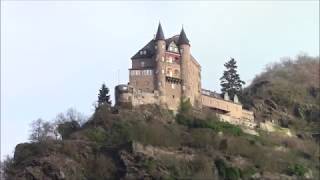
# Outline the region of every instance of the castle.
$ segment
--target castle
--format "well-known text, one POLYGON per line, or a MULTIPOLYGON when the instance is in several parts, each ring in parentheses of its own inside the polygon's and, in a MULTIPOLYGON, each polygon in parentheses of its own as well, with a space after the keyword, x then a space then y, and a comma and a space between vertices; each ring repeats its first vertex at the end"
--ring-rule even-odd
POLYGON ((221 120, 236 124, 244 125, 248 127, 255 127, 253 112, 243 109, 236 96, 231 100, 226 93, 223 98, 218 94, 208 90, 202 89, 201 84, 201 66, 192 55, 190 49, 190 43, 183 28, 179 34, 166 39, 163 32, 160 22, 155 37, 149 42, 132 57, 132 66, 129 70, 129 83, 126 85, 119 85, 115 87, 115 98, 117 106, 125 105, 134 106, 145 104, 157 104, 164 106, 173 111, 177 111, 180 105, 181 99, 189 99, 192 106, 196 109, 200 110, 204 108, 209 108, 217 112, 221 120))

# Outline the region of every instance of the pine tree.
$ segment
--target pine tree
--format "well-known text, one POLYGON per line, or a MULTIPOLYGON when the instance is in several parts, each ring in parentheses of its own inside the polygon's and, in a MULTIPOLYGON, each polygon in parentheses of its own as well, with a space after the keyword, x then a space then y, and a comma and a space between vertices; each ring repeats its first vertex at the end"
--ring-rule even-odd
POLYGON ((221 82, 220 84, 222 88, 221 89, 222 93, 228 93, 230 97, 234 97, 234 95, 240 95, 242 89, 242 85, 246 84, 245 83, 245 82, 241 80, 239 75, 237 72, 237 67, 236 62, 234 58, 231 58, 228 62, 223 65, 227 68, 226 69, 224 72, 222 77, 220 78, 221 82))
POLYGON ((109 90, 103 82, 101 89, 99 90, 98 99, 98 107, 102 106, 103 105, 111 106, 111 102, 109 92, 109 90))

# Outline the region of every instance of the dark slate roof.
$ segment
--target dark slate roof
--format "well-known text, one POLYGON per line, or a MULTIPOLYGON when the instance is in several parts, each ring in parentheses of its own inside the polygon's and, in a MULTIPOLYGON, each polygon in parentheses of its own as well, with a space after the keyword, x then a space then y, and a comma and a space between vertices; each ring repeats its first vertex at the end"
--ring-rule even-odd
POLYGON ((180 45, 185 44, 190 45, 189 42, 189 41, 185 33, 183 27, 179 36, 178 44, 180 45))
POLYGON ((132 55, 131 59, 144 58, 148 58, 152 57, 155 53, 155 40, 150 40, 152 41, 148 41, 150 42, 148 43, 133 56, 132 55), (140 51, 143 51, 146 50, 146 55, 142 54, 141 56, 140 51))
MULTIPOLYGON (((141 49, 133 56, 132 55, 131 59, 144 58, 150 58, 154 55, 156 51, 155 48, 155 39, 154 39, 150 41, 141 49), (146 54, 140 54, 140 51, 143 51, 146 50, 146 54)), ((164 39, 166 43, 166 51, 171 42, 174 42, 178 47, 178 43, 180 39, 179 36, 181 35, 176 35, 167 39, 164 39)))
POLYGON ((165 40, 164 34, 162 28, 161 23, 159 23, 157 33, 155 39, 156 40, 165 40))

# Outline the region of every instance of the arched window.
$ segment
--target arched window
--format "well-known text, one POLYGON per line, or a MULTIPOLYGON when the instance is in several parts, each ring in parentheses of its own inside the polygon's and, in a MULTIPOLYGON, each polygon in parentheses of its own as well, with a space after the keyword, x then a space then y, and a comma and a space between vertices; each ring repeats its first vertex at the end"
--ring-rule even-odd
POLYGON ((172 76, 172 70, 173 69, 169 68, 167 70, 167 75, 172 76))
POLYGON ((177 69, 174 70, 174 75, 177 76, 179 75, 179 70, 177 69))

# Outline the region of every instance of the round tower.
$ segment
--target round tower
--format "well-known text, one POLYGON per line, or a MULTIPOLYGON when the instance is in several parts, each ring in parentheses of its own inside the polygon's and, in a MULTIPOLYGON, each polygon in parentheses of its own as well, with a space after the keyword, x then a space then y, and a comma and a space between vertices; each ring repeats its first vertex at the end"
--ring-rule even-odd
POLYGON ((190 74, 191 76, 190 67, 190 57, 191 59, 190 52, 190 46, 188 38, 187 38, 183 28, 182 28, 181 32, 179 36, 178 42, 181 58, 181 65, 180 63, 181 69, 182 88, 182 97, 185 98, 189 98, 192 104, 193 102, 193 100, 191 96, 191 84, 190 79, 191 81, 190 74))
POLYGON ((180 66, 181 70, 182 86, 182 97, 186 99, 189 99, 192 105, 193 106, 197 108, 201 108, 201 94, 200 65, 194 60, 192 58, 190 51, 190 44, 188 39, 185 33, 183 27, 180 34, 178 42, 181 58, 181 62, 180 66))
POLYGON ((155 86, 159 93, 160 103, 165 103, 165 58, 166 44, 164 35, 161 24, 159 22, 159 24, 156 36, 154 42, 155 40, 155 50, 156 48, 155 63, 156 67, 155 68, 155 86))

